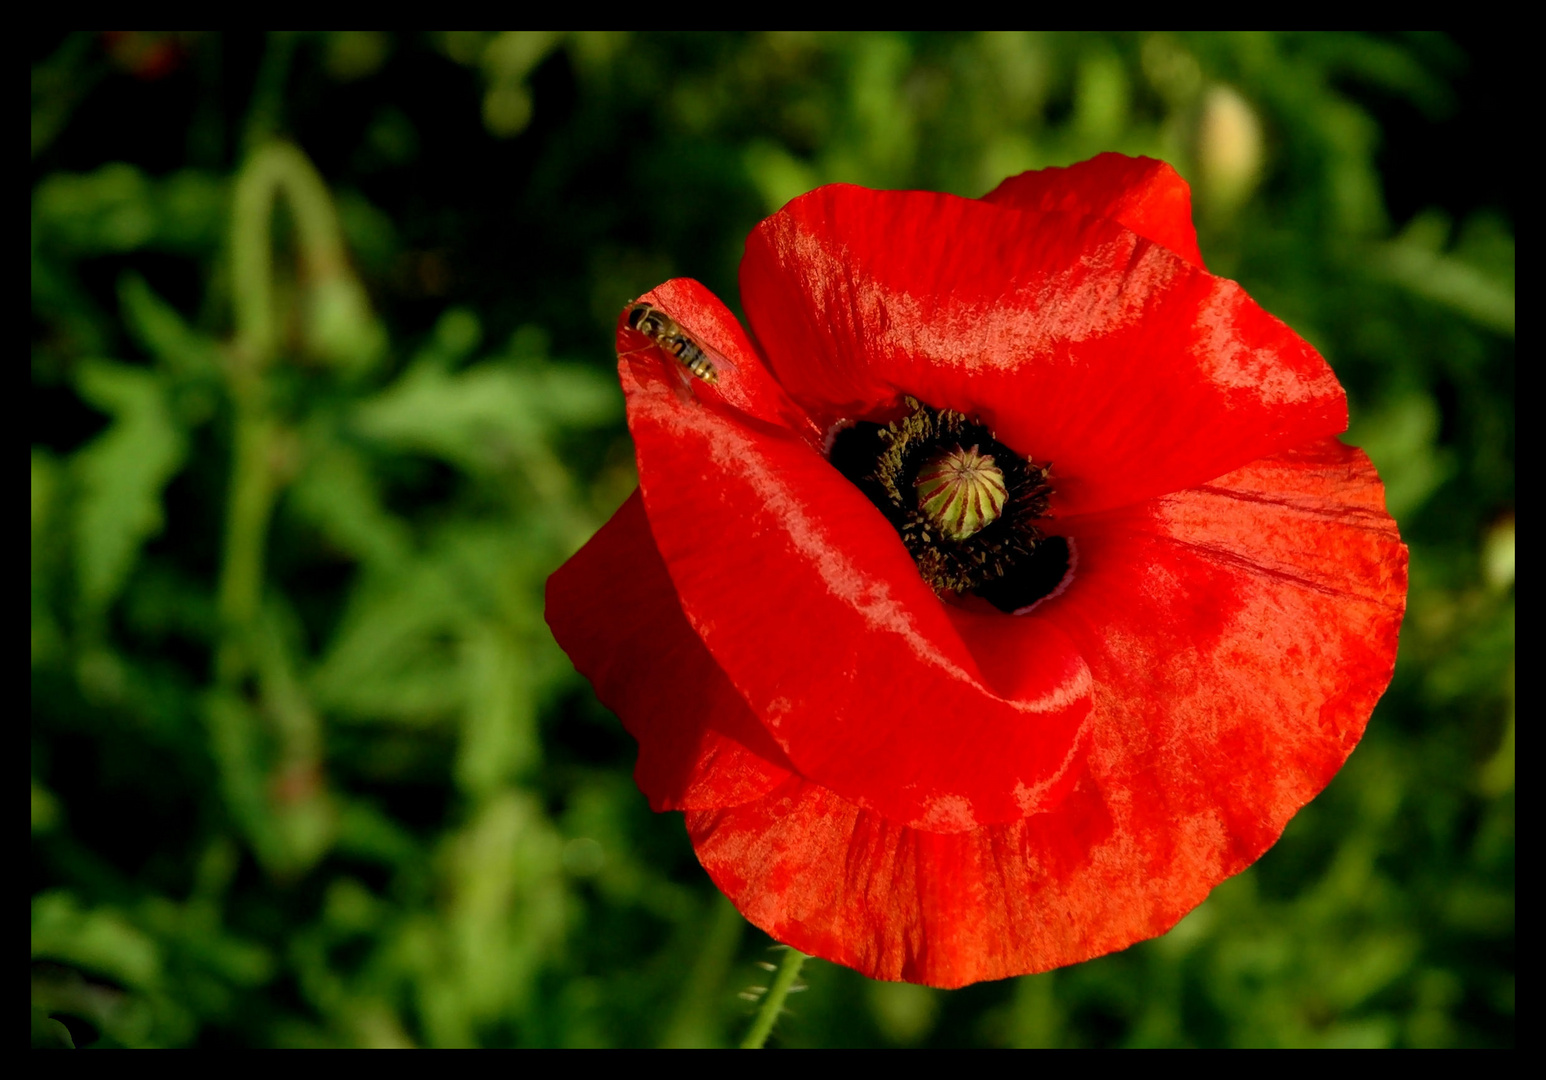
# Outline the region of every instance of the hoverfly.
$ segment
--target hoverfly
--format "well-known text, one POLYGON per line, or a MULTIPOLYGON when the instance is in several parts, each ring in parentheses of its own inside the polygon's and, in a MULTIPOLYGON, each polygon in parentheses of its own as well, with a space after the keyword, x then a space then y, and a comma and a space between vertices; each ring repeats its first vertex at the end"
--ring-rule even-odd
POLYGON ((680 366, 675 369, 684 386, 691 386, 683 371, 711 385, 717 385, 721 368, 735 369, 735 365, 720 353, 700 342, 662 310, 647 303, 639 302, 629 306, 626 315, 627 325, 650 339, 655 345, 676 358, 680 366))

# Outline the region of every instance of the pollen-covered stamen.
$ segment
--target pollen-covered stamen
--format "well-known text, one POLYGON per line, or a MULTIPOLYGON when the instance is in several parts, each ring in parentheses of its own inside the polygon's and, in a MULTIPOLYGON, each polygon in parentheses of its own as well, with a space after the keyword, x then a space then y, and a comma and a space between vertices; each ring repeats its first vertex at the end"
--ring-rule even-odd
POLYGON ((917 564, 921 575, 940 596, 981 590, 1002 581, 1007 592, 986 597, 1005 610, 1018 610, 1047 591, 1027 599, 1021 580, 1037 560, 1038 545, 1045 539, 1036 524, 1046 510, 1051 492, 1049 463, 1038 465, 996 439, 988 425, 957 411, 933 408, 906 397, 907 413, 885 425, 861 420, 847 426, 833 438, 829 459, 887 516, 917 564))
POLYGON ((998 519, 1009 496, 1003 473, 991 455, 981 453, 978 444, 968 448, 958 446, 933 456, 920 469, 914 484, 920 511, 947 537, 957 542, 967 539, 998 519))

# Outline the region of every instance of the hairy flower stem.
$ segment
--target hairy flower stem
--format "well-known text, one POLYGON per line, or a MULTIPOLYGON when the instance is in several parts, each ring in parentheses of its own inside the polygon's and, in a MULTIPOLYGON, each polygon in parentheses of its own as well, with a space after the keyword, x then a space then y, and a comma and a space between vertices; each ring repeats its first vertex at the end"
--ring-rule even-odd
POLYGON ((752 1026, 739 1046, 743 1049, 758 1049, 763 1048, 779 1015, 783 1010, 783 1003, 797 979, 806 955, 795 949, 786 947, 786 952, 771 984, 761 1002, 752 1026))

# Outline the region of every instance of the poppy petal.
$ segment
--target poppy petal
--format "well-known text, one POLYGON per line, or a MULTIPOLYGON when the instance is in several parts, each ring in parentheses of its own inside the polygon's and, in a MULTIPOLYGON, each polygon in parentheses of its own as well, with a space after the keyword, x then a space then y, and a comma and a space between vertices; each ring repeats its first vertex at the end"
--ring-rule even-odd
POLYGON ((972 831, 942 834, 901 826, 843 799, 820 785, 794 777, 765 797, 727 810, 688 812, 685 821, 701 865, 748 920, 782 942, 877 978, 923 983, 946 988, 1044 970, 1097 956, 1164 931, 1202 896, 1176 897, 1185 906, 1168 915, 1171 881, 1134 882, 1123 878, 1141 853, 1133 852, 1087 778, 1052 812, 972 831))
POLYGON ((760 363, 755 351, 694 328, 738 367, 735 379, 723 379, 726 392, 682 400, 669 367, 655 360, 624 357, 619 364, 650 525, 688 620, 722 669, 800 773, 896 820, 948 831, 1018 818, 1061 797, 1078 732, 1089 705, 1089 672, 1065 635, 1052 623, 1034 619, 1012 627, 1024 651, 1015 665, 991 649, 976 658, 971 620, 953 616, 925 584, 896 532, 871 502, 824 459, 802 431, 784 425, 779 415, 751 415, 728 404, 736 380, 760 363))
POLYGON ((725 807, 760 797, 790 777, 784 757, 722 673, 682 615, 673 586, 651 536, 639 491, 635 491, 598 533, 547 582, 546 616, 556 640, 594 686, 599 699, 617 714, 641 746, 634 777, 655 810, 725 807))
POLYGON ((1367 457, 1330 439, 1250 465, 1203 487, 1077 526, 1078 566, 1068 591, 1037 609, 1085 648, 1096 680, 1096 698, 1071 791, 1053 810, 1014 822, 946 836, 902 827, 809 782, 794 777, 763 798, 731 809, 690 813, 686 821, 701 863, 748 918, 780 940, 878 977, 950 986, 1042 970, 1100 955, 1166 931, 1222 880, 1246 867, 1274 842, 1291 816, 1326 784, 1351 751, 1392 672, 1406 586, 1406 556, 1367 457))
POLYGON ((918 192, 876 192, 835 184, 795 200, 752 232, 741 268, 742 295, 752 328, 780 384, 824 426, 840 419, 881 415, 904 395, 984 419, 1000 440, 1028 458, 1053 463, 1052 515, 1095 512, 1203 483, 1260 457, 1345 428, 1346 399, 1333 373, 1314 349, 1261 309, 1235 283, 1212 276, 1111 220, 1061 213, 1031 213, 952 196, 918 192))
POLYGON ((1058 522, 1076 548, 1078 564, 1068 588, 1037 607, 1036 614, 1061 627, 1079 646, 1097 680, 1098 721, 1092 721, 1091 754, 1099 754, 1117 716, 1125 713, 1124 753, 1134 760, 1182 747, 1196 759, 1176 777, 1212 774, 1207 789, 1222 800, 1235 782, 1243 784, 1234 831, 1261 821, 1274 838, 1283 821, 1334 774, 1359 738, 1374 704, 1391 678, 1406 592, 1406 551, 1383 504, 1384 490, 1365 454, 1328 438, 1260 461, 1204 485, 1112 513, 1058 522), (1280 776, 1281 789, 1262 785, 1268 775, 1280 776))
POLYGON ((1204 267, 1193 222, 1189 186, 1170 164, 1154 159, 1108 152, 1065 168, 1056 167, 1026 172, 1002 181, 983 201, 1027 211, 1061 211, 1111 219, 1146 238, 1164 246, 1194 266, 1204 267))

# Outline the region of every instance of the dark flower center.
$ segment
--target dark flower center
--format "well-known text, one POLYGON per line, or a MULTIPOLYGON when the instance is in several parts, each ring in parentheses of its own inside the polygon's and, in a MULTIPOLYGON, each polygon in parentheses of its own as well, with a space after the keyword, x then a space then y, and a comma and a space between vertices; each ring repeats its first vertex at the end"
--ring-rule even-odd
POLYGON ((833 441, 829 460, 879 508, 897 530, 928 584, 940 595, 975 593, 1006 612, 1020 610, 1056 589, 1069 568, 1069 547, 1062 537, 1045 537, 1035 525, 1048 506, 1050 465, 1035 465, 998 441, 984 425, 952 410, 938 410, 908 397, 909 414, 887 425, 861 421, 840 431, 833 441))

